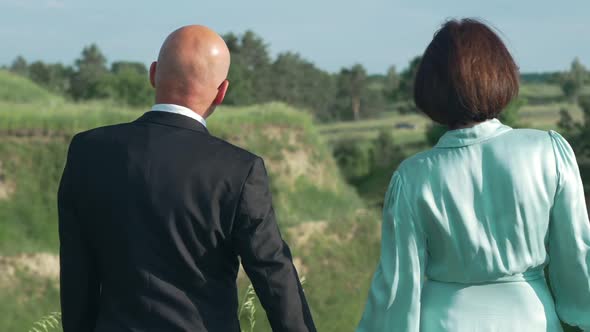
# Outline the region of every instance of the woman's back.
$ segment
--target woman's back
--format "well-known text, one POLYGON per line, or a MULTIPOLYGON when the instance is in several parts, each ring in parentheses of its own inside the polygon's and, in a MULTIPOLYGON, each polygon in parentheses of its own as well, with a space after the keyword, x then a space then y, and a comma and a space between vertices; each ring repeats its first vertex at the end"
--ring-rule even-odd
POLYGON ((517 277, 525 272, 542 270, 547 260, 546 245, 550 215, 558 179, 552 141, 549 132, 527 129, 514 130, 496 120, 490 120, 473 127, 447 132, 433 149, 406 160, 397 171, 404 180, 404 188, 417 219, 422 225, 428 244, 428 264, 426 270, 427 277, 432 280, 461 283, 477 283, 517 277))
POLYGON ((374 278, 366 312, 357 331, 528 331, 562 331, 557 314, 568 323, 590 330, 590 229, 580 177, 573 152, 567 142, 558 133, 527 129, 512 129, 494 118, 471 127, 447 132, 433 149, 405 160, 394 173, 385 202, 381 261, 374 278), (556 300, 555 305, 545 280, 544 267, 548 264, 556 300))

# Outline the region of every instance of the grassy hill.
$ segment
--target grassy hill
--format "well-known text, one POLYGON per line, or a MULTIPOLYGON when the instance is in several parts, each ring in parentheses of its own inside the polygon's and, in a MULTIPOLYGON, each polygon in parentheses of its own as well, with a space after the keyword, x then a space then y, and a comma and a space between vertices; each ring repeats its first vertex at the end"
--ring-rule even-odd
MULTIPOLYGON (((220 108, 208 123, 211 132, 264 157, 271 177, 272 191, 282 232, 292 247, 300 273, 307 279, 305 287, 320 331, 352 331, 361 314, 370 277, 377 261, 379 232, 376 214, 368 210, 352 188, 344 182, 330 152, 309 116, 282 104, 277 103, 245 108, 220 108)), ((76 104, 63 102, 48 106, 44 97, 24 103, 24 99, 0 101, 0 272, 0 331, 26 331, 35 320, 48 313, 59 310, 56 193, 68 143, 74 133, 97 126, 133 120, 144 111, 119 108, 107 103, 76 104)), ((269 331, 262 309, 258 306, 255 331, 269 331)), ((20 83, 52 101, 56 97, 31 84, 20 83)), ((242 298, 248 283, 247 278, 239 277, 242 298)))
POLYGON ((60 101, 63 99, 54 95, 25 78, 12 74, 4 70, 0 70, 0 100, 5 101, 19 103, 36 102, 55 103, 60 101))

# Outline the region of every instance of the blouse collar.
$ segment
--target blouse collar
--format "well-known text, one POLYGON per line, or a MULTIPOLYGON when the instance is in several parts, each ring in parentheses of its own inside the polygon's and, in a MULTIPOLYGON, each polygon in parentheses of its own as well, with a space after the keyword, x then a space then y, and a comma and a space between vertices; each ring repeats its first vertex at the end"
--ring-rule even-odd
POLYGON ((433 147, 438 148, 450 148, 466 146, 482 142, 511 130, 512 128, 503 124, 498 119, 494 118, 477 124, 477 125, 471 127, 452 130, 447 131, 439 140, 437 144, 433 147))

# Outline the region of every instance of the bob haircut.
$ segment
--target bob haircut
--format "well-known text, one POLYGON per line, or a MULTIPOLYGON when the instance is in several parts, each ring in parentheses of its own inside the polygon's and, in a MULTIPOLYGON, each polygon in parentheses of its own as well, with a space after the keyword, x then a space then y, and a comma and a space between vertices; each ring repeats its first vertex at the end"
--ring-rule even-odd
POLYGON ((497 117, 519 92, 519 75, 518 68, 506 47, 497 34, 484 24, 474 19, 449 20, 436 33, 425 51, 417 71, 414 87, 414 99, 416 106, 433 120, 441 124, 454 127, 475 122, 480 122, 497 117))

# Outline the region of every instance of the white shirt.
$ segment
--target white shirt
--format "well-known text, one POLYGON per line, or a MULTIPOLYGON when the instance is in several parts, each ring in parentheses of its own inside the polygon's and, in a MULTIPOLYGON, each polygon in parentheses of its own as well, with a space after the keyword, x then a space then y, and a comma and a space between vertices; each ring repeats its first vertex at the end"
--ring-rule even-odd
POLYGON ((192 118, 196 120, 206 127, 206 120, 200 115, 190 109, 186 107, 174 104, 156 104, 152 107, 151 111, 157 111, 173 113, 178 114, 192 118))

